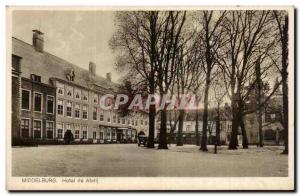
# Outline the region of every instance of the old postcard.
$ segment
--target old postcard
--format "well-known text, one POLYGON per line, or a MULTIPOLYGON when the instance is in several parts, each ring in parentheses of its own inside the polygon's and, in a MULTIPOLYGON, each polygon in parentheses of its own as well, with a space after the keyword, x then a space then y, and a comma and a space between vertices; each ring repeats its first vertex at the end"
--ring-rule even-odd
POLYGON ((19 7, 7 6, 7 13, 7 114, 7 190, 290 190, 294 190, 294 159, 294 7, 288 7, 97 7, 19 7))

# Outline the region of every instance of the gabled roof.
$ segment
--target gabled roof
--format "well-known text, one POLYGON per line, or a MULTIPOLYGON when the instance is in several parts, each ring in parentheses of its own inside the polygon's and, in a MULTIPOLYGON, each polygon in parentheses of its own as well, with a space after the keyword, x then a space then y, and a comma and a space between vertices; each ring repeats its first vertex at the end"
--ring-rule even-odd
POLYGON ((17 38, 13 37, 12 40, 12 54, 22 57, 21 67, 22 77, 30 78, 30 74, 34 74, 42 76, 42 83, 50 84, 50 78, 58 78, 62 80, 67 80, 66 75, 72 70, 74 71, 75 75, 73 83, 77 85, 90 88, 99 87, 106 89, 115 90, 119 87, 116 83, 110 82, 104 78, 98 75, 93 75, 88 72, 90 70, 84 69, 65 60, 61 58, 51 54, 45 51, 42 53, 35 51, 33 46, 17 38))

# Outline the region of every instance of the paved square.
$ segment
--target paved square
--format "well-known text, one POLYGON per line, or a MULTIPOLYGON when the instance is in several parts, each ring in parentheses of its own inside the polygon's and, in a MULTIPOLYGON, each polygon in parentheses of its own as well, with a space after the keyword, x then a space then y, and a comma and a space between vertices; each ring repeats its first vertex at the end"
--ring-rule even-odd
POLYGON ((246 150, 241 149, 234 151, 227 150, 227 146, 219 147, 218 155, 213 153, 213 146, 209 146, 209 152, 202 152, 198 150, 199 147, 191 145, 186 145, 182 147, 170 146, 169 150, 148 149, 143 147, 138 147, 137 144, 107 144, 105 145, 68 145, 50 146, 28 147, 16 147, 12 148, 12 168, 13 176, 70 176, 79 177, 90 176, 107 177, 111 176, 130 177, 228 177, 247 177, 287 176, 288 172, 288 156, 279 154, 283 148, 276 146, 259 148, 252 146, 246 150))

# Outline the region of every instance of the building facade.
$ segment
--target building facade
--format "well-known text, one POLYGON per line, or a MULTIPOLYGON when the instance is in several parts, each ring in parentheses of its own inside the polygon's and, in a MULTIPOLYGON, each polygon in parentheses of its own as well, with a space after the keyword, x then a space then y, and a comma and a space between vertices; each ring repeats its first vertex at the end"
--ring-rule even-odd
MULTIPOLYGON (((37 30, 33 30, 33 41, 31 45, 16 38, 12 38, 12 51, 13 55, 21 59, 19 65, 22 71, 19 75, 20 80, 21 92, 19 96, 12 94, 13 101, 19 102, 15 98, 20 97, 21 111, 19 115, 17 110, 13 104, 12 116, 14 120, 18 115, 20 118, 20 131, 12 131, 15 136, 23 139, 30 138, 39 141, 45 140, 49 141, 64 142, 64 136, 67 131, 71 131, 75 143, 128 143, 135 142, 137 134, 142 131, 148 134, 148 115, 143 112, 132 112, 132 114, 122 117, 117 110, 102 110, 100 107, 100 100, 103 95, 108 94, 115 94, 118 90, 119 85, 111 81, 111 73, 107 73, 106 78, 101 77, 96 74, 96 65, 92 62, 89 63, 89 69, 84 69, 49 53, 44 50, 44 42, 43 33, 37 30)), ((19 88, 13 81, 12 88, 19 88)), ((16 122, 11 124, 17 125, 16 122)))
POLYGON ((11 113, 12 121, 11 119, 12 139, 13 140, 20 137, 20 100, 21 76, 20 64, 22 58, 18 56, 14 55, 12 55, 12 76, 11 81, 12 86, 11 91, 12 95, 11 104, 12 104, 11 113))
MULTIPOLYGON (((182 138, 182 142, 185 144, 196 144, 196 122, 193 120, 187 120, 183 122, 182 138)), ((221 120, 220 123, 220 140, 221 144, 228 144, 230 140, 231 125, 231 121, 225 120, 221 120)), ((208 129, 207 140, 208 144, 214 144, 216 140, 216 122, 214 121, 208 121, 208 129)), ((169 139, 169 143, 175 143, 177 142, 178 132, 178 121, 176 125, 173 129, 173 131, 171 131, 171 127, 170 123, 168 123, 167 128, 167 134, 169 139)), ((203 122, 202 121, 198 121, 198 125, 199 141, 201 141, 202 134, 203 122)), ((159 137, 159 132, 160 122, 158 122, 157 125, 157 137, 159 137)), ((173 128, 175 121, 171 122, 173 128)))
POLYGON ((56 94, 55 87, 40 82, 39 76, 33 74, 31 79, 26 78, 22 78, 21 83, 21 118, 20 116, 21 123, 20 136, 25 139, 46 140, 52 140, 55 138, 55 134, 54 130, 55 126, 55 98, 56 94))

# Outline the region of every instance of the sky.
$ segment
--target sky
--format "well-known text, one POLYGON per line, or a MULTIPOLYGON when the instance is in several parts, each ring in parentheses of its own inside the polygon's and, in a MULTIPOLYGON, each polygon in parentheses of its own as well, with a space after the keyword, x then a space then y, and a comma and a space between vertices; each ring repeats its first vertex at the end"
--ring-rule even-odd
POLYGON ((62 10, 58 11, 36 10, 16 10, 13 12, 12 31, 13 36, 26 42, 32 44, 32 29, 38 29, 44 33, 44 50, 83 68, 88 69, 89 62, 92 61, 96 64, 96 71, 98 75, 105 77, 107 72, 112 72, 112 80, 116 82, 119 78, 118 73, 114 68, 114 56, 111 49, 109 47, 109 41, 115 29, 114 24, 114 16, 113 12, 107 11, 70 11, 62 10))

